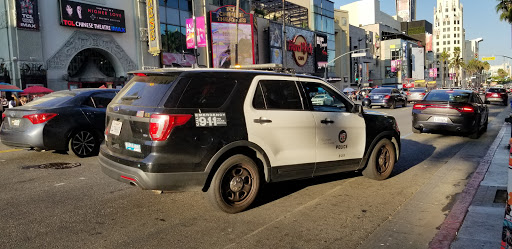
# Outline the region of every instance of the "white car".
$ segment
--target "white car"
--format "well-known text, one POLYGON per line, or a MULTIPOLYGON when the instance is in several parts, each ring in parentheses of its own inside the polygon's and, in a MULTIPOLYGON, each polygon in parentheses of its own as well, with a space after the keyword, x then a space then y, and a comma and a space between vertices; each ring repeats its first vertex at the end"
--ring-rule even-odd
POLYGON ((331 97, 327 94, 316 94, 311 100, 313 105, 332 105, 334 101, 332 97, 331 97))

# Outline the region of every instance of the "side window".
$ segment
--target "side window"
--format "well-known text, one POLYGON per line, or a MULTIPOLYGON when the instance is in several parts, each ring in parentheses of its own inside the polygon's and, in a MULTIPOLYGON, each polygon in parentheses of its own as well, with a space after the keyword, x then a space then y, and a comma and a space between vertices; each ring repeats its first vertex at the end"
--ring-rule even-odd
POLYGON ((480 97, 481 96, 479 96, 475 94, 473 95, 476 101, 476 103, 481 104, 483 104, 483 102, 480 97))
POLYGON ((237 81, 229 79, 205 78, 192 78, 189 83, 182 95, 177 106, 179 108, 219 108, 224 104, 235 88, 236 82, 237 81))
POLYGON ((319 83, 309 82, 302 83, 306 95, 310 100, 314 111, 335 112, 343 112, 347 110, 347 106, 349 106, 349 102, 342 96, 330 88, 319 83))
POLYGON ((255 108, 272 109, 301 110, 303 110, 302 100, 301 100, 296 83, 294 81, 276 80, 263 80, 258 83, 258 88, 255 95, 255 99, 253 99, 253 105, 255 108), (261 94, 261 96, 257 95, 261 94))
POLYGON ((117 94, 114 92, 105 92, 103 93, 98 93, 93 95, 89 98, 94 104, 94 106, 92 107, 99 108, 106 108, 107 106, 115 96, 117 94))
POLYGON ((392 94, 399 94, 399 91, 396 89, 392 89, 392 94))

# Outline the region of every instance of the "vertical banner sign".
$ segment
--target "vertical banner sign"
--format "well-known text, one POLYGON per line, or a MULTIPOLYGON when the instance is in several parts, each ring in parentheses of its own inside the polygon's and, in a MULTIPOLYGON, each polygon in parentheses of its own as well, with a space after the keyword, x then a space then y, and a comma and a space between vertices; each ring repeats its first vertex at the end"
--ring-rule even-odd
POLYGON ((31 30, 39 30, 39 21, 38 4, 38 0, 15 0, 16 10, 16 18, 17 28, 31 30))
POLYGON ((425 59, 424 52, 423 48, 417 47, 419 48, 411 48, 412 64, 412 78, 417 79, 424 79, 424 63, 425 59))
POLYGON ((315 53, 314 51, 315 56, 315 60, 317 65, 315 71, 318 73, 324 73, 325 69, 327 66, 328 61, 327 42, 327 37, 326 35, 316 34, 315 49, 315 53))
POLYGON ((159 5, 158 0, 147 0, 147 11, 148 33, 149 49, 148 52, 155 56, 156 56, 160 53, 162 44, 161 43, 160 25, 159 24, 158 7, 159 5))
POLYGON ((433 35, 427 33, 426 36, 426 43, 425 50, 428 52, 433 51, 432 49, 433 39, 433 35))
POLYGON ((396 61, 397 60, 391 60, 391 72, 397 72, 396 61))
POLYGON ((194 49, 195 47, 195 39, 194 24, 194 20, 193 18, 190 18, 186 19, 186 45, 187 49, 194 49))
POLYGON ((207 47, 206 38, 205 18, 204 16, 199 16, 201 17, 196 17, 196 23, 197 41, 197 47, 207 47))

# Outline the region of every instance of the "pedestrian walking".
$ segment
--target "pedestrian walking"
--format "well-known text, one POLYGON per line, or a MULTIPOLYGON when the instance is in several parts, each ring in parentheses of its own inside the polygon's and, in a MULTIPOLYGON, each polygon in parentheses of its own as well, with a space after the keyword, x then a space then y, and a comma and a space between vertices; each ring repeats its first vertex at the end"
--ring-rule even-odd
POLYGON ((28 103, 28 100, 26 96, 21 96, 20 98, 20 102, 21 106, 26 105, 24 104, 28 103))

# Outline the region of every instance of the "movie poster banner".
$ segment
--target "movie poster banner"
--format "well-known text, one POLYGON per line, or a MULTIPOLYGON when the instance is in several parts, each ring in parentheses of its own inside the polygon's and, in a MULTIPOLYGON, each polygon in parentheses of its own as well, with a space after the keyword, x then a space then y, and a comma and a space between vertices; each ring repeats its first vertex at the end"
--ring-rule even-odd
POLYGON ((314 51, 315 56, 315 60, 317 65, 316 70, 317 73, 324 73, 325 69, 327 66, 328 61, 327 40, 327 36, 325 35, 320 34, 316 34, 315 38, 315 53, 314 51))
POLYGON ((196 23, 197 41, 197 47, 206 47, 207 45, 206 40, 206 36, 205 17, 203 16, 199 16, 201 17, 196 17, 196 23))
POLYGON ((115 9, 106 7, 100 6, 65 0, 60 0, 61 20, 61 26, 67 26, 81 28, 114 32, 125 33, 126 31, 124 10, 115 9))
POLYGON ((187 49, 194 49, 195 47, 195 39, 194 20, 193 18, 189 18, 187 19, 186 20, 186 45, 187 49))
POLYGON ((239 24, 236 23, 236 6, 224 6, 210 12, 211 26, 211 32, 212 60, 214 68, 228 68, 232 65, 234 66, 236 61, 235 54, 235 45, 238 44, 238 64, 243 65, 254 64, 253 30, 253 22, 252 15, 246 13, 241 9, 239 9, 239 24), (238 25, 238 38, 237 35, 237 26, 238 25))
POLYGON ((17 28, 31 30, 39 30, 39 21, 38 4, 38 0, 15 0, 16 10, 16 18, 17 28))

